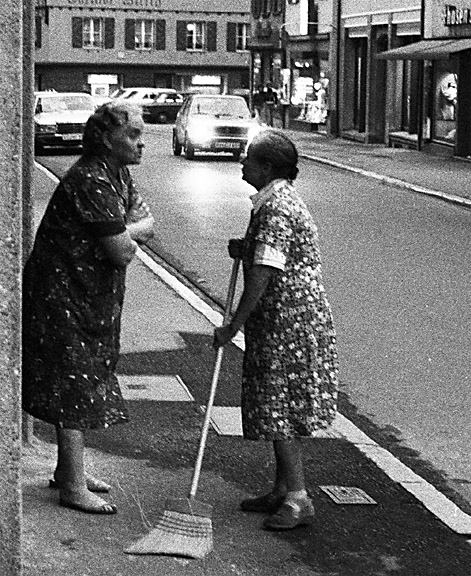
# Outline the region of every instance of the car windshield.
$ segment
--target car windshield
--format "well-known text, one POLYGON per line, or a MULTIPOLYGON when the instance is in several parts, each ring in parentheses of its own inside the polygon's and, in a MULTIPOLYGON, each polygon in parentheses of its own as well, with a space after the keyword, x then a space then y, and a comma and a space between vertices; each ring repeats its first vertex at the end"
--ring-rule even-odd
POLYGON ((196 115, 203 115, 218 118, 229 118, 246 119, 250 118, 250 113, 248 107, 243 99, 229 98, 198 98, 192 103, 191 114, 196 115))
POLYGON ((45 113, 70 111, 87 110, 94 111, 94 105, 93 100, 85 95, 63 95, 65 96, 43 97, 38 101, 37 111, 45 113))

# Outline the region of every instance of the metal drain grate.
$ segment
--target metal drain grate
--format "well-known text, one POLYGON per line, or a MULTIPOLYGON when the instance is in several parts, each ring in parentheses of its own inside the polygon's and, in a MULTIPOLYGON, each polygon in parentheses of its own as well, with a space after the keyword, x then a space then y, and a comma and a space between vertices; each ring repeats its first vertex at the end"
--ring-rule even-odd
POLYGON ((320 486, 320 489, 324 492, 337 504, 377 504, 377 502, 362 490, 356 487, 332 486, 320 486))

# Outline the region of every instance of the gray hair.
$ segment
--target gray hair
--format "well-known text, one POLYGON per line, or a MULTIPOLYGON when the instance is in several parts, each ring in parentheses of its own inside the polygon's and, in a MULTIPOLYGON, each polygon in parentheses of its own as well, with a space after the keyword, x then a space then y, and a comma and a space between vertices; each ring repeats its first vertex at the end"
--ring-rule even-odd
POLYGON ((142 110, 138 105, 122 100, 113 100, 102 105, 90 116, 85 126, 83 137, 83 154, 89 156, 100 156, 107 152, 104 141, 104 135, 128 123, 132 117, 138 116, 142 116, 142 110))
POLYGON ((260 162, 271 164, 275 177, 280 178, 284 178, 292 181, 296 179, 299 171, 297 166, 298 160, 298 152, 296 147, 289 137, 279 130, 270 129, 266 129, 257 134, 250 143, 250 148, 252 153, 260 162))

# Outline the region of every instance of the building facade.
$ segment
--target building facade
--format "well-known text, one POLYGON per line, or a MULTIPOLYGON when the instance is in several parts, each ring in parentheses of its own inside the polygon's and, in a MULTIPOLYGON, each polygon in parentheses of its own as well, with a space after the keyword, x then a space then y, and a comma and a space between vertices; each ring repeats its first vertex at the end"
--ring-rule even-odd
POLYGON ((36 49, 35 86, 37 90, 54 89, 58 91, 77 90, 88 90, 94 95, 108 96, 115 88, 131 86, 170 87, 182 92, 249 93, 249 55, 247 45, 250 34, 250 0, 207 0, 200 2, 189 0, 36 0, 36 49))
POLYGON ((450 5, 447 0, 423 0, 423 34, 421 40, 408 46, 390 49, 378 57, 388 62, 401 62, 405 65, 421 67, 423 80, 420 86, 421 110, 418 148, 463 157, 471 157, 471 124, 469 120, 471 113, 471 2, 461 1, 450 5))
POLYGON ((338 28, 336 32, 338 45, 337 92, 338 123, 336 129, 337 135, 369 143, 390 143, 392 138, 402 139, 415 145, 418 139, 420 111, 419 85, 421 81, 420 65, 405 60, 389 61, 378 59, 379 54, 392 48, 408 45, 420 40, 422 30, 421 3, 407 0, 336 0, 338 4, 338 28))

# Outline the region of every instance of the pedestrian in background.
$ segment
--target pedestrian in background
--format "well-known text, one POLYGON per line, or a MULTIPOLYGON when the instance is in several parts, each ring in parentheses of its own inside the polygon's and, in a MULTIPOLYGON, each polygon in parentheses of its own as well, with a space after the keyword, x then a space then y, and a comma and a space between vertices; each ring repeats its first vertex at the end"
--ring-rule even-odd
POLYGON ((278 96, 271 83, 272 82, 267 82, 266 87, 264 94, 265 115, 266 123, 269 126, 273 127, 274 121, 274 117, 275 109, 278 103, 278 96))
POLYGON ((110 485, 84 472, 84 432, 88 429, 105 428, 113 424, 127 422, 128 414, 115 373, 119 353, 120 323, 124 296, 126 267, 136 253, 137 243, 152 238, 154 221, 147 206, 137 192, 127 166, 141 163, 143 146, 142 135, 144 127, 140 108, 122 101, 102 105, 89 119, 83 135, 83 155, 68 171, 54 192, 38 229, 33 250, 26 263, 24 272, 23 329, 23 407, 26 412, 55 426, 58 446, 57 466, 49 485, 59 489, 59 501, 61 505, 89 513, 114 514, 117 508, 93 492, 108 492, 110 485))
POLYGON ((314 507, 306 490, 303 467, 301 439, 312 437, 318 429, 328 427, 335 417, 338 385, 338 361, 335 332, 330 308, 323 288, 317 230, 309 211, 292 184, 298 173, 298 153, 292 141, 282 133, 274 130, 264 130, 253 139, 242 162, 242 178, 257 190, 251 198, 253 205, 252 215, 244 240, 232 239, 229 243, 229 255, 242 258, 244 270, 244 289, 239 303, 230 323, 214 330, 214 348, 228 343, 243 326, 245 337, 241 404, 244 438, 252 440, 273 441, 276 466, 274 483, 270 493, 241 502, 243 511, 267 513, 263 528, 270 530, 288 530, 310 522, 314 514, 314 507))
POLYGON ((253 96, 253 102, 255 113, 255 117, 258 122, 261 123, 263 122, 263 111, 265 100, 265 96, 264 92, 263 85, 260 84, 257 89, 253 96))

